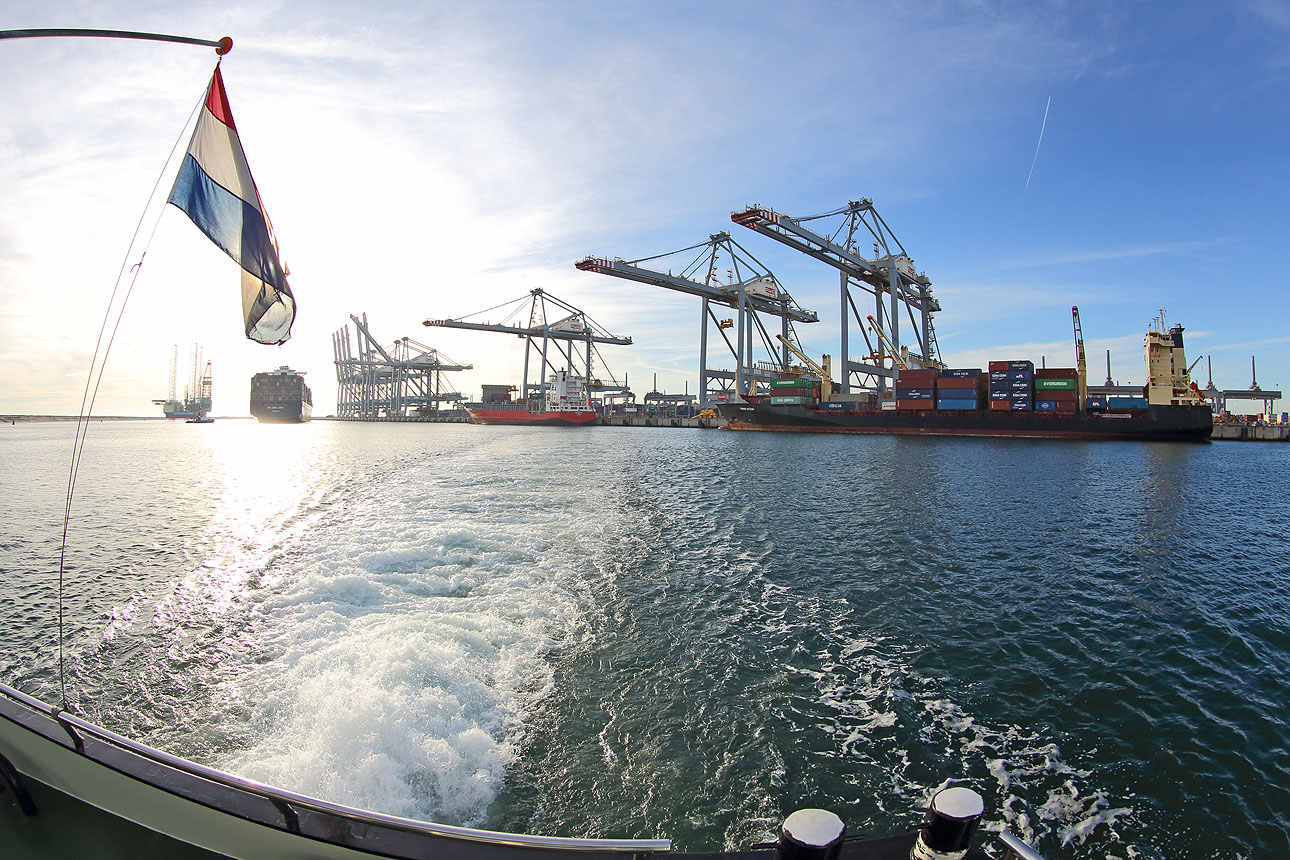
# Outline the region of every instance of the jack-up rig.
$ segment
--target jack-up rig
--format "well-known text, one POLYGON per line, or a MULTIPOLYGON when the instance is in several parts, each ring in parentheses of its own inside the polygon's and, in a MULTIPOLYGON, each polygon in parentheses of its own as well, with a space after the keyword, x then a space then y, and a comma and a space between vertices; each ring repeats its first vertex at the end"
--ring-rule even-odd
POLYGON ((518 336, 525 341, 522 398, 526 400, 543 392, 545 376, 564 370, 585 380, 587 390, 593 394, 624 393, 628 391, 626 379, 620 382, 613 377, 598 349, 597 345, 632 345, 632 338, 616 336, 606 331, 583 311, 539 288, 535 288, 528 294, 508 303, 453 319, 425 319, 424 326, 496 332, 518 336), (499 314, 500 323, 471 321, 485 314, 499 314), (531 371, 536 368, 535 379, 531 371))
POLYGON ((662 287, 701 298, 699 373, 699 397, 704 403, 736 399, 734 395, 749 393, 756 381, 774 379, 789 370, 789 347, 775 342, 778 336, 791 343, 797 342, 792 323, 817 323, 818 314, 801 308, 774 275, 726 232, 711 234, 708 241, 675 251, 629 261, 589 256, 574 264, 577 269, 662 287), (735 363, 734 370, 710 367, 708 353, 709 335, 713 330, 724 342, 735 363), (731 308, 735 313, 732 319, 720 319, 713 306, 731 308), (778 332, 773 335, 762 318, 778 318, 778 332), (658 262, 676 258, 679 274, 658 262), (734 329, 734 341, 728 332, 734 329))
POLYGON ((371 335, 365 312, 361 318, 350 315, 357 331, 358 353, 353 352, 348 325, 332 334, 337 378, 337 417, 365 419, 437 415, 447 403, 455 410, 464 397, 449 384, 443 374, 472 369, 472 365, 459 364, 432 347, 414 341, 407 337, 400 338, 387 350, 371 335))

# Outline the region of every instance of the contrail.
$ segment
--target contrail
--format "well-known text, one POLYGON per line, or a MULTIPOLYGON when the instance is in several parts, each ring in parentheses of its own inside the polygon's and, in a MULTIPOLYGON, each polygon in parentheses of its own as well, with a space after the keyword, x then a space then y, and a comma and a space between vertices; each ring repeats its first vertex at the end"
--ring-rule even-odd
POLYGON ((1051 94, 1047 101, 1038 142, 1030 170, 1023 191, 1023 200, 1029 186, 1037 160, 1042 142, 1047 118, 1051 104, 1051 94))

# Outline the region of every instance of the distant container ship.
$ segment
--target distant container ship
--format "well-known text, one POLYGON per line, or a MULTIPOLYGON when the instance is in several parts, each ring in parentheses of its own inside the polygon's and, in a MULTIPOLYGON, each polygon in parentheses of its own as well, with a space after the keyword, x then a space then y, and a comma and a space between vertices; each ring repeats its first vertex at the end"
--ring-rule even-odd
POLYGON ((507 386, 484 386, 484 402, 468 405, 467 410, 472 423, 492 425, 564 426, 591 424, 598 417, 592 406, 583 379, 566 371, 559 371, 553 375, 547 386, 544 397, 510 400, 510 392, 514 388, 507 386))
POLYGON ((310 389, 305 383, 303 373, 297 372, 286 366, 282 366, 273 371, 258 373, 251 378, 250 409, 252 416, 262 423, 300 423, 309 421, 312 415, 312 397, 310 389))
POLYGON ((1183 328, 1177 324, 1166 333, 1162 324, 1145 335, 1145 353, 1148 381, 1139 396, 1088 395, 1084 368, 1037 368, 1028 360, 991 361, 985 371, 977 368, 902 369, 897 372, 891 397, 882 399, 871 393, 855 397, 831 397, 831 384, 805 376, 771 380, 767 391, 746 395, 743 403, 723 403, 716 407, 731 429, 847 433, 1167 441, 1208 441, 1213 427, 1211 408, 1198 387, 1190 380, 1183 345, 1183 328))

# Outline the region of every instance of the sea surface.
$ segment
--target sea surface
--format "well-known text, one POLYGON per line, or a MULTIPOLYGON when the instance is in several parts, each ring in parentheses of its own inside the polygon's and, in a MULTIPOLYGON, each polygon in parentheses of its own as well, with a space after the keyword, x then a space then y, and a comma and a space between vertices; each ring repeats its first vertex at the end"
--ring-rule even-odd
MULTIPOLYGON (((325 422, 285 427, 224 419, 209 427, 147 420, 91 424, 70 525, 64 587, 67 702, 87 718, 177 755, 331 801, 441 822, 554 835, 671 838, 680 850, 732 848, 771 838, 789 811, 811 805, 835 810, 853 833, 888 834, 915 822, 933 789, 969 783, 986 797, 987 829, 1010 828, 1049 858, 1290 858, 1290 535, 1289 446, 854 437, 637 428, 526 428, 325 422)), ((58 557, 73 424, 37 423, 0 427, 0 679, 48 701, 58 702, 58 557)))

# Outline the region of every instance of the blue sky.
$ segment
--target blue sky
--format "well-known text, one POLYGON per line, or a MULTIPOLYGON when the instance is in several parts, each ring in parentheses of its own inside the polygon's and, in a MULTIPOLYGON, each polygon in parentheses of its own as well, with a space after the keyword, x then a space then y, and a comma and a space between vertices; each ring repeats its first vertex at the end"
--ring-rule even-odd
MULTIPOLYGON (((1290 2, 1227 3, 366 3, 14 2, 0 10, 0 28, 73 27, 148 30, 236 41, 221 67, 247 155, 283 247, 301 309, 292 341, 276 349, 241 342, 236 268, 172 206, 162 214, 99 396, 98 414, 155 414, 150 400, 165 394, 172 345, 200 343, 214 364, 216 414, 245 414, 250 375, 283 363, 308 372, 319 415, 334 409, 331 333, 364 311, 382 343, 408 335, 478 368, 457 378, 468 395, 484 383, 519 382, 521 351, 514 337, 422 328, 422 318, 465 316, 543 287, 637 344, 603 349, 611 368, 642 395, 653 380, 670 393, 697 386, 698 299, 574 270, 585 254, 641 258, 692 245, 726 229, 823 321, 798 333, 809 351, 838 353, 837 273, 730 222, 730 212, 756 202, 799 217, 826 212, 867 196, 929 277, 944 309, 935 325, 948 363, 978 367, 995 357, 1073 364, 1069 306, 1080 305, 1093 380, 1101 381, 1109 348, 1117 381, 1142 383, 1141 337, 1160 308, 1187 328, 1189 357, 1210 356, 1219 387, 1246 387, 1254 354, 1262 387, 1290 387, 1286 197, 1290 187, 1290 2)), ((0 45, 0 413, 74 413, 107 297, 149 194, 216 61, 210 49, 131 42, 35 40, 0 45)))

